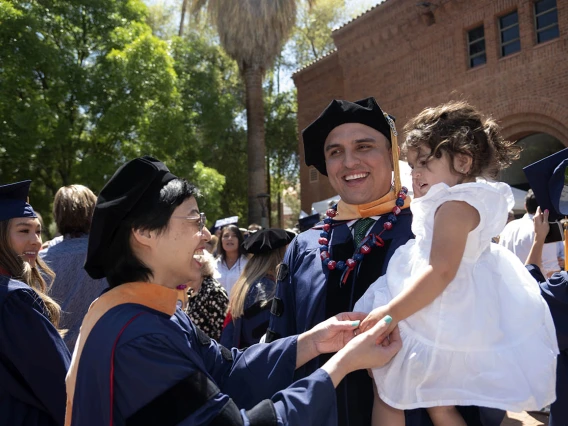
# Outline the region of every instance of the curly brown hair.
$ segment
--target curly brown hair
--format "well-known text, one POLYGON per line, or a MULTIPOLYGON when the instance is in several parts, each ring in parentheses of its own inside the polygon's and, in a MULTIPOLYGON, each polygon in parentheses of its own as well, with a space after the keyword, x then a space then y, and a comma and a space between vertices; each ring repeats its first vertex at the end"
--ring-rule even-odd
POLYGON ((463 154, 472 158, 472 165, 467 174, 470 178, 481 177, 492 179, 496 178, 500 170, 507 167, 515 160, 519 158, 521 148, 513 142, 505 141, 501 135, 499 127, 493 119, 485 116, 474 107, 464 101, 453 101, 431 108, 426 108, 415 117, 408 122, 404 128, 407 136, 402 148, 404 154, 410 149, 418 149, 424 145, 428 146, 431 150, 429 157, 441 158, 443 151, 449 155, 452 172, 457 173, 453 167, 453 159, 456 154, 463 154))

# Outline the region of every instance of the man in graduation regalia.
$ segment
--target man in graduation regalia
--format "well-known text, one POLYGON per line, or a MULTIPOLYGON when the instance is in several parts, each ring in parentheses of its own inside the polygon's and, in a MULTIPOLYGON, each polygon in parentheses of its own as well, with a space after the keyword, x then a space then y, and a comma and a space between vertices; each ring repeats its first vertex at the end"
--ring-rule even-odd
MULTIPOLYGON (((355 303, 375 280, 386 272, 388 262, 395 250, 413 237, 411 230, 410 198, 406 196, 406 188, 401 187, 398 166, 399 149, 394 119, 382 111, 373 97, 353 102, 334 99, 316 120, 302 131, 306 164, 314 167, 329 178, 331 185, 341 198, 337 205, 329 210, 323 223, 301 234, 290 244, 278 277, 277 290, 271 311, 267 342, 304 331, 326 318, 339 312, 351 311, 355 303)), ((336 389, 339 425, 354 426, 371 424, 373 399, 373 383, 367 372, 357 371, 347 376, 336 389)), ((474 407, 469 410, 474 418, 468 425, 499 425, 505 413, 496 410, 479 410, 474 407)), ((425 410, 406 411, 407 425, 422 426, 431 425, 425 410)), ((314 359, 296 372, 296 378, 309 374, 325 362, 328 356, 324 355, 314 359)), ((462 413, 468 419, 470 413, 462 413)))
POLYGON ((552 315, 556 330, 560 352, 557 360, 556 393, 557 399, 551 406, 550 411, 549 426, 568 426, 568 272, 564 271, 556 272, 547 280, 542 272, 542 255, 545 239, 550 227, 548 220, 557 220, 565 216, 567 212, 564 204, 567 200, 561 200, 563 191, 567 183, 565 178, 568 165, 568 148, 561 151, 525 167, 524 170, 540 207, 534 218, 535 236, 534 242, 526 262, 527 268, 533 277, 538 281, 541 288, 541 294, 548 304, 552 315))

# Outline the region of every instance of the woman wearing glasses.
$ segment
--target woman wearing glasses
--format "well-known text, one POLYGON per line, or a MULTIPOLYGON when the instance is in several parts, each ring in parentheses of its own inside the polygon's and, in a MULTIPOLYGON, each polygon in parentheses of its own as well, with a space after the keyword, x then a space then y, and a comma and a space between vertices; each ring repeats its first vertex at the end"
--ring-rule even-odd
POLYGON ((198 207, 194 186, 171 174, 163 164, 149 156, 129 161, 119 169, 100 193, 93 218, 85 269, 94 278, 106 277, 111 289, 94 302, 84 320, 67 379, 67 402, 66 425, 257 425, 336 425, 334 388, 346 374, 356 369, 376 367, 389 361, 400 348, 400 339, 396 332, 386 346, 376 344, 375 340, 387 325, 383 320, 369 333, 353 337, 353 331, 364 314, 341 314, 298 336, 289 337, 270 344, 255 345, 244 351, 225 349, 198 330, 176 304, 178 291, 185 287, 194 270, 201 266, 193 257, 201 253, 210 236, 198 207), (292 383, 294 370, 319 354, 338 351, 321 369, 298 382, 292 383))

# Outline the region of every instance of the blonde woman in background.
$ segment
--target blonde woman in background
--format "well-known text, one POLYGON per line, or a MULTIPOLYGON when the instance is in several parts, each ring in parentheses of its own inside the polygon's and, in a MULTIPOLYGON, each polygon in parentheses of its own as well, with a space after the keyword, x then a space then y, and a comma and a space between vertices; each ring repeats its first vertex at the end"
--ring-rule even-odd
POLYGON ((244 249, 252 255, 238 280, 233 287, 230 297, 229 309, 221 339, 221 344, 227 347, 234 347, 243 348, 259 342, 267 330, 269 321, 271 304, 276 290, 276 281, 277 267, 282 261, 285 253, 286 247, 295 235, 281 229, 265 229, 254 233, 243 244, 244 249))

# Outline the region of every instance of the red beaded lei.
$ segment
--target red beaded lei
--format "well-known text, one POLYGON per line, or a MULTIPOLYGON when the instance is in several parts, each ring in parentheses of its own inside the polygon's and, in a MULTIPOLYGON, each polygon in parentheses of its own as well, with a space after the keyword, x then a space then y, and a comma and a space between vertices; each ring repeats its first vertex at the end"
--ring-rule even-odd
POLYGON ((337 205, 327 210, 326 214, 327 216, 324 220, 323 230, 318 241, 320 245, 320 256, 323 264, 330 270, 338 269, 343 271, 340 282, 341 284, 345 284, 350 273, 363 258, 366 254, 370 253, 374 246, 380 247, 384 246, 384 242, 381 236, 385 231, 390 231, 397 221, 397 217, 400 213, 408 192, 407 188, 403 186, 397 196, 396 205, 392 210, 388 217, 388 221, 383 224, 383 228, 380 233, 376 234, 370 233, 364 238, 356 248, 353 256, 345 261, 335 261, 330 258, 329 251, 329 243, 334 220, 333 218, 337 215, 337 205))

